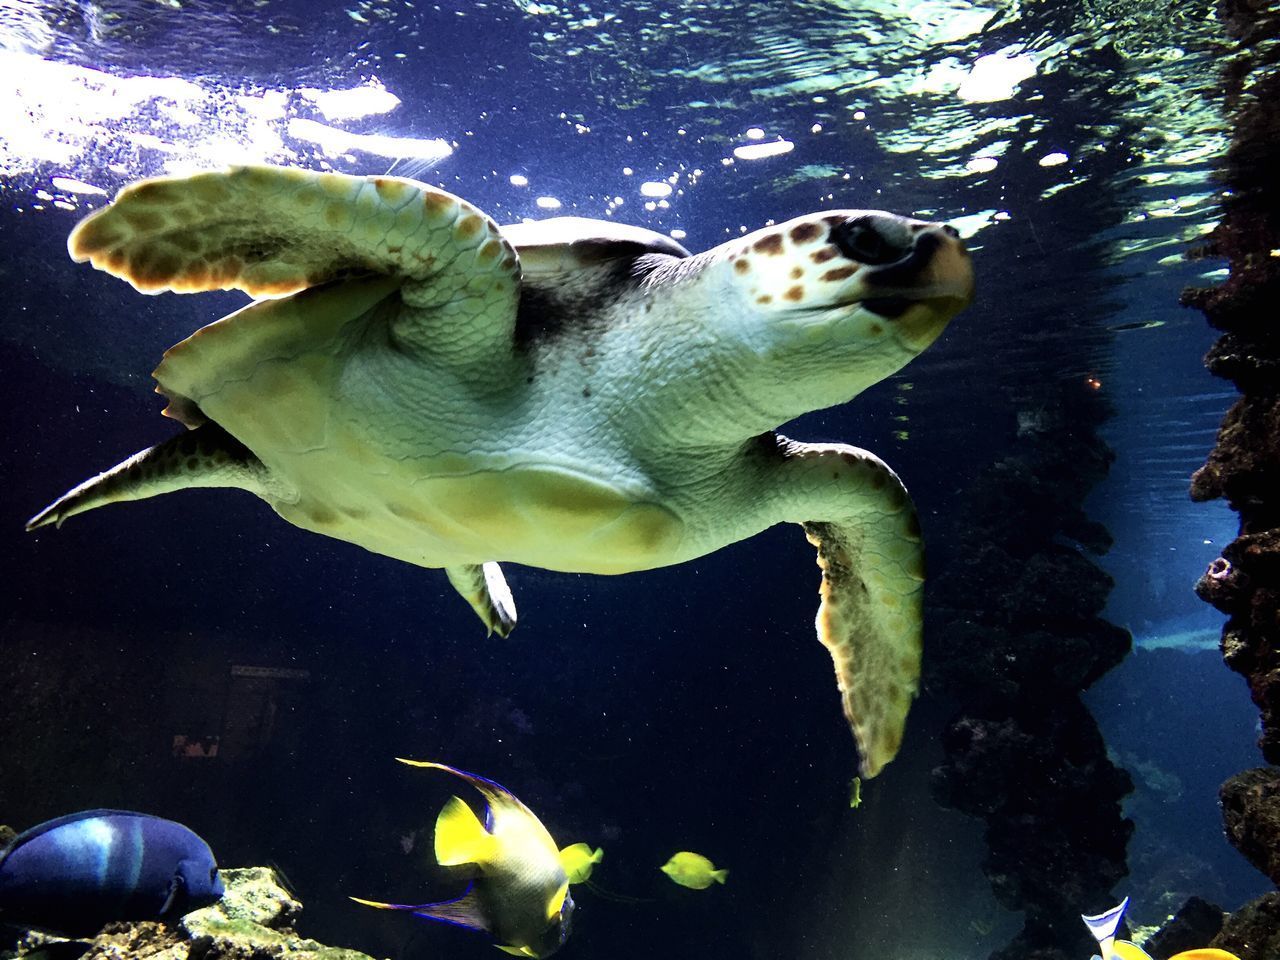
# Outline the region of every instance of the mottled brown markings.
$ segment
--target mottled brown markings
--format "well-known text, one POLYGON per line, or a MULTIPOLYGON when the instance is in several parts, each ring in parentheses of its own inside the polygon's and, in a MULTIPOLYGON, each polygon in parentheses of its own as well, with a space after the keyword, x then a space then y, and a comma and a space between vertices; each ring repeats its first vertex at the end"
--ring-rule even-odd
POLYGON ((157 232, 165 226, 165 218, 162 214, 152 210, 139 209, 134 207, 129 207, 119 212, 127 224, 136 231, 142 233, 152 233, 157 232))
POLYGON ((173 246, 181 251, 192 255, 204 248, 204 238, 192 231, 184 231, 182 232, 173 232, 166 236, 166 240, 173 246))
POLYGON ((424 210, 428 217, 438 217, 442 216, 455 205, 451 198, 438 193, 428 192, 424 194, 423 201, 424 210))
POLYGON ((757 298, 757 303, 763 304, 767 304, 771 303, 773 299, 771 295, 766 294, 757 298))
POLYGON ((750 269, 750 264, 748 260, 744 259, 737 259, 734 263, 734 269, 737 274, 746 274, 750 269))
POLYGON ((832 227, 844 224, 847 218, 842 215, 828 215, 823 218, 823 222, 832 227))
POLYGON ((404 184, 394 180, 382 177, 375 177, 373 181, 376 191, 380 197, 386 200, 393 200, 399 198, 406 188, 404 184))
POLYGON ((154 181, 146 181, 135 186, 128 194, 129 199, 143 203, 165 202, 166 184, 154 181))
POLYGON ((788 301, 797 302, 804 298, 804 288, 800 285, 795 285, 787 290, 782 297, 788 301))
POLYGON ((803 276, 804 272, 803 268, 797 266, 792 268, 789 276, 793 279, 799 279, 803 276))
POLYGON ((845 266, 832 269, 822 274, 821 280, 830 282, 843 280, 855 274, 858 268, 853 265, 847 265, 845 266))
POLYGON ((770 234, 761 238, 754 243, 753 248, 756 252, 768 255, 780 255, 783 251, 783 244, 781 235, 777 234, 770 234))
POLYGON ((455 228, 455 235, 464 240, 470 240, 479 234, 483 228, 483 222, 480 217, 475 214, 466 214, 458 223, 455 228))
POLYGON ((913 512, 908 518, 907 523, 907 532, 910 537, 917 539, 921 538, 921 529, 918 514, 913 512))
POLYGON ((811 260, 817 264, 823 263, 837 256, 839 251, 832 245, 828 245, 814 252, 810 256, 811 260))
POLYGON ((790 233, 791 240, 797 244, 801 244, 809 242, 817 238, 823 231, 818 225, 811 222, 807 222, 798 225, 793 228, 790 233))
POLYGON ((874 336, 880 336, 883 332, 883 327, 877 323, 872 323, 869 328, 870 333, 874 336))

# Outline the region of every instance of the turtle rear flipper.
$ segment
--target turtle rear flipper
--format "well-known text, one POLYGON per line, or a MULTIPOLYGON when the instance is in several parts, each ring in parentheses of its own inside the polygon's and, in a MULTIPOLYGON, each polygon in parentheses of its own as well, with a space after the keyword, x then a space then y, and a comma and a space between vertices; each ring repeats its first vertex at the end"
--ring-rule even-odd
POLYGON ((50 524, 60 526, 67 518, 110 503, 137 500, 192 487, 228 487, 244 489, 263 497, 275 485, 267 470, 254 454, 217 424, 207 423, 138 453, 112 468, 80 484, 30 519, 25 526, 28 532, 50 524))
POLYGON ((517 617, 514 601, 499 564, 494 562, 448 567, 446 572, 451 583, 461 596, 466 599, 485 624, 489 632, 504 637, 508 636, 516 625, 517 617))

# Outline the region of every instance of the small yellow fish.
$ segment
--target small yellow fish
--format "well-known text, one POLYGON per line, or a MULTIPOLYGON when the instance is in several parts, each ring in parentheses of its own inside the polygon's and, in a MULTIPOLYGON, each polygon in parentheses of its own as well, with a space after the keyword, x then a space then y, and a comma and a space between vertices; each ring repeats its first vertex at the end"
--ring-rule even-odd
POLYGON ((862 793, 861 795, 862 780, 860 776, 855 776, 851 781, 850 808, 857 809, 862 803, 862 793))
POLYGON ((697 853, 682 851, 674 854, 660 869, 677 884, 692 889, 705 889, 711 885, 713 881, 724 884, 728 875, 728 869, 717 869, 709 859, 697 853))
POLYGON ((553 839, 535 815, 507 789, 494 781, 434 762, 400 760, 408 765, 442 770, 469 782, 486 798, 488 810, 484 825, 464 801, 452 796, 437 817, 434 842, 436 860, 443 866, 462 866, 475 878, 461 897, 447 901, 413 905, 395 904, 351 898, 362 904, 382 909, 410 911, 425 918, 451 923, 490 934, 505 953, 532 958, 549 957, 567 941, 574 904, 569 892, 569 881, 553 839))
POLYGON ((591 875, 594 865, 600 862, 603 858, 603 848, 597 848, 593 851, 587 843, 576 843, 563 848, 559 853, 560 863, 568 877, 568 883, 577 884, 587 881, 591 875))

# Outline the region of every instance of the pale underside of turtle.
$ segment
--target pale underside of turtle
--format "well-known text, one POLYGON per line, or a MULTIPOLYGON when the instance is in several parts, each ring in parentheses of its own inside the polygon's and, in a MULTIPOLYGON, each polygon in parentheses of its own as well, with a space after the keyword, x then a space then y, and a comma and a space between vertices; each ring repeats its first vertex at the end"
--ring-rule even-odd
POLYGON ((951 228, 874 211, 827 211, 771 226, 694 256, 664 235, 607 222, 568 218, 500 227, 466 201, 415 181, 251 167, 136 183, 78 225, 69 239, 70 254, 152 293, 239 289, 259 299, 169 349, 154 374, 170 415, 190 428, 78 486, 31 520, 31 530, 105 504, 194 487, 234 487, 252 491, 289 522, 421 566, 442 569, 491 630, 506 635, 516 622, 514 605, 497 560, 562 571, 614 574, 679 564, 783 522, 800 523, 817 552, 822 574, 817 633, 834 660, 845 712, 859 745, 863 776, 874 776, 898 750, 921 663, 923 551, 914 508, 899 478, 874 454, 848 445, 795 443, 772 431, 799 414, 841 403, 900 368, 932 342, 973 293, 969 256, 951 228))

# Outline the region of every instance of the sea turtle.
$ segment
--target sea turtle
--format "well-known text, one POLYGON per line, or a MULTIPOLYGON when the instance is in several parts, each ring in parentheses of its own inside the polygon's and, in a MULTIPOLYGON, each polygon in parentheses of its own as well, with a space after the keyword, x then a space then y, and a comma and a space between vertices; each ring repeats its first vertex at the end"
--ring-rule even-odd
POLYGON ((802 524, 823 571, 817 633, 834 658, 844 708, 860 749, 862 776, 874 776, 897 752, 920 668, 923 555, 915 511, 899 478, 874 454, 848 445, 798 443, 772 431, 800 414, 842 403, 903 366, 934 340, 971 297, 973 272, 955 229, 877 211, 829 210, 766 227, 694 256, 668 236, 610 222, 568 217, 501 227, 462 198, 411 180, 252 166, 135 183, 79 224, 68 239, 71 256, 125 279, 143 293, 240 289, 259 299, 170 348, 154 374, 168 414, 189 428, 71 490, 28 522, 31 530, 105 504, 194 487, 237 487, 257 494, 288 522, 424 567, 442 568, 492 632, 508 634, 516 609, 497 560, 561 571, 616 574, 682 563, 786 521, 802 524))

